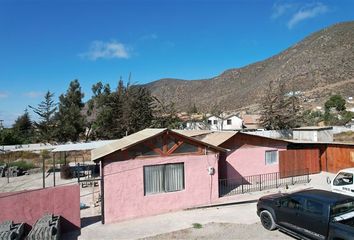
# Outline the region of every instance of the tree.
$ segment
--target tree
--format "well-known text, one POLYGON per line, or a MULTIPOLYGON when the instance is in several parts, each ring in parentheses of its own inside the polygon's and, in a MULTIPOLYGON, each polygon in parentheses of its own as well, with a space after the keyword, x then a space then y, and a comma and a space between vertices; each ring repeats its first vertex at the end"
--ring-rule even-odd
POLYGON ((346 110, 345 104, 346 104, 345 100, 341 95, 337 94, 331 96, 330 99, 325 102, 325 111, 328 112, 329 112, 331 108, 335 108, 338 112, 341 112, 346 110))
POLYGON ((301 121, 300 110, 300 101, 298 97, 295 93, 295 91, 293 91, 289 94, 286 93, 285 83, 279 83, 278 87, 274 89, 273 82, 270 82, 261 100, 261 116, 260 121, 262 125, 265 129, 271 130, 275 130, 290 129, 299 126, 301 121))
POLYGON ((154 98, 153 113, 154 117, 152 123, 152 127, 159 128, 163 128, 178 129, 182 125, 182 121, 178 118, 176 109, 175 108, 175 103, 171 101, 172 102, 168 102, 162 101, 156 97, 152 97, 154 98))
POLYGON ((65 95, 63 93, 59 98, 59 110, 55 116, 56 124, 56 136, 59 142, 64 142, 71 141, 75 142, 80 139, 80 135, 84 133, 85 129, 85 120, 83 115, 81 112, 84 106, 82 99, 85 95, 81 92, 81 88, 78 80, 73 80, 70 84, 68 89, 65 95))
POLYGON ((39 121, 35 121, 34 124, 37 129, 36 128, 39 138, 38 136, 38 141, 51 142, 54 140, 54 127, 55 129, 54 117, 57 110, 57 108, 56 104, 53 99, 54 95, 54 94, 49 91, 48 90, 44 97, 44 100, 36 107, 29 106, 33 111, 35 113, 38 115, 39 121))
POLYGON ((153 99, 149 91, 145 87, 131 85, 127 82, 126 86, 121 78, 115 91, 111 91, 110 86, 105 84, 105 86, 100 82, 96 84, 92 87, 93 95, 89 102, 90 108, 95 113, 95 117, 92 123, 92 138, 107 139, 121 138, 127 134, 130 134, 141 130, 151 125, 152 117, 152 105, 153 99))
POLYGON ((337 94, 338 95, 332 95, 325 103, 325 107, 324 120, 327 126, 328 125, 344 125, 350 121, 353 117, 353 113, 346 111, 345 100, 342 96, 337 94))
POLYGON ((23 115, 19 116, 15 121, 12 127, 13 129, 13 134, 17 137, 15 137, 22 145, 22 143, 26 143, 27 144, 32 142, 33 138, 33 128, 31 120, 27 109, 26 109, 23 115))

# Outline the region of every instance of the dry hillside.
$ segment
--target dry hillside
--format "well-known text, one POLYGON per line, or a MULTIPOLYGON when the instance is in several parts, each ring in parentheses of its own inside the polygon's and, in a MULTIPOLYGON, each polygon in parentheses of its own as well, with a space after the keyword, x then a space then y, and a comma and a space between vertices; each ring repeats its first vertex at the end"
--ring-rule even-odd
POLYGON ((175 102, 179 110, 185 110, 194 102, 199 109, 209 110, 212 103, 216 102, 226 110, 234 110, 251 107, 255 108, 264 89, 271 80, 285 82, 289 88, 303 93, 308 107, 322 104, 325 99, 332 93, 339 93, 345 96, 354 96, 354 22, 347 22, 337 24, 314 33, 303 40, 280 53, 265 60, 240 68, 227 70, 220 75, 210 79, 188 81, 176 79, 163 79, 146 84, 154 96, 175 102))

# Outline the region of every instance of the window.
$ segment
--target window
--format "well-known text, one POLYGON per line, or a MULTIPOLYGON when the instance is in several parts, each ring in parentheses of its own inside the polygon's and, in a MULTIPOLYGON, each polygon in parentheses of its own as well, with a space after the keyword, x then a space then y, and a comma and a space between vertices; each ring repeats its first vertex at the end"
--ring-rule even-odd
POLYGON ((288 197, 281 200, 281 206, 287 208, 299 210, 302 210, 302 203, 301 205, 302 199, 300 197, 294 196, 292 197, 288 197))
POLYGON ((305 210, 306 212, 317 215, 322 215, 323 209, 323 204, 312 200, 307 200, 305 210))
POLYGON ((179 163, 175 164, 169 164, 149 166, 144 166, 144 187, 145 195, 153 194, 158 193, 169 192, 180 191, 184 189, 184 163, 179 163))
POLYGON ((213 120, 214 125, 216 125, 217 124, 217 120, 213 120))
POLYGON ((227 119, 227 125, 231 125, 232 124, 232 120, 231 119, 227 119))
POLYGON ((339 186, 350 185, 353 183, 353 174, 351 173, 344 172, 340 172, 335 178, 333 181, 333 185, 335 186, 339 186))
POLYGON ((273 150, 271 151, 266 151, 265 154, 265 164, 268 165, 274 164, 278 163, 278 152, 277 150, 273 150))
POLYGON ((212 124, 212 120, 208 120, 207 122, 210 126, 212 124))

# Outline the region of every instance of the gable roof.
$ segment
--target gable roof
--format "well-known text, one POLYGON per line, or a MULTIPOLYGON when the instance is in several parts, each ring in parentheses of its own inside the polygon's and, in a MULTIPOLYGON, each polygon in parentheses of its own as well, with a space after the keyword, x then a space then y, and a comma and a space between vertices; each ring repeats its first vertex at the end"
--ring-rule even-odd
POLYGON ((221 145, 223 143, 238 133, 236 132, 212 132, 201 139, 201 141, 202 141, 209 144, 217 146, 221 145))
POLYGON ((226 151, 225 149, 196 139, 166 128, 157 129, 152 128, 148 128, 135 133, 114 141, 101 147, 91 150, 91 161, 95 161, 107 155, 120 150, 124 150, 128 148, 136 145, 146 140, 150 139, 163 133, 169 131, 189 140, 211 148, 218 151, 226 151))
POLYGON ((212 130, 172 130, 175 132, 183 135, 189 137, 196 137, 202 135, 209 134, 213 132, 212 130))

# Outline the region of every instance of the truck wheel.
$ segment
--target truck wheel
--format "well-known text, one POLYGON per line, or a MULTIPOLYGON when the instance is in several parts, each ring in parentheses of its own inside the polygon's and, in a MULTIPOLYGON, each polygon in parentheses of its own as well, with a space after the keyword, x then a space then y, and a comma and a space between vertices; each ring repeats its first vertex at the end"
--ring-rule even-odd
POLYGON ((260 219, 262 224, 264 228, 271 231, 275 229, 276 229, 276 225, 273 218, 272 214, 268 211, 267 210, 263 210, 260 214, 260 219))

